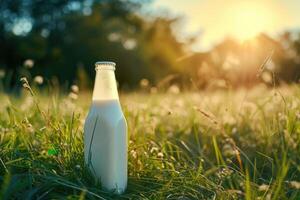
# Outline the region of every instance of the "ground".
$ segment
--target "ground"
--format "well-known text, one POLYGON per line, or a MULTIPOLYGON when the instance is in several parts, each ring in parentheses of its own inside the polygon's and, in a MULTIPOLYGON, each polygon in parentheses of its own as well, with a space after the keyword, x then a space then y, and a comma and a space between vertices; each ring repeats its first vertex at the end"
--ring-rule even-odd
POLYGON ((241 89, 237 91, 204 91, 160 93, 132 92, 120 94, 121 103, 129 126, 129 177, 128 188, 125 194, 118 196, 102 191, 100 184, 95 182, 83 163, 83 130, 84 120, 91 102, 91 95, 85 92, 73 93, 65 96, 56 90, 40 90, 28 88, 19 96, 0 94, 0 199, 248 199, 300 199, 300 88, 295 85, 276 88, 267 88, 260 86, 250 90, 241 89))

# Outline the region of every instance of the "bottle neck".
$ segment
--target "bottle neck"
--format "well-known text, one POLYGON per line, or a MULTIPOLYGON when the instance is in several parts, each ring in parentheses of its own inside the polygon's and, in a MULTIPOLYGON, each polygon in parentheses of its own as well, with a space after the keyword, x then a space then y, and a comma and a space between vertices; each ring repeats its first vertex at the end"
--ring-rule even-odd
POLYGON ((96 74, 95 83, 94 87, 92 100, 94 101, 101 100, 118 100, 119 98, 118 94, 117 87, 114 70, 106 69, 96 69, 96 74))

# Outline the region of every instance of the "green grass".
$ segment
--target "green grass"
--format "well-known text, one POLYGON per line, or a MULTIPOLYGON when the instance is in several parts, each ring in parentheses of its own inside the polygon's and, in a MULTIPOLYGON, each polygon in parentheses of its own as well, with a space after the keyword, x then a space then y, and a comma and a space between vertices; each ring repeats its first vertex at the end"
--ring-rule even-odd
POLYGON ((37 94, 24 93, 21 97, 16 97, 0 94, 0 199, 182 199, 267 199, 271 200, 284 199, 300 199, 300 91, 297 85, 273 90, 260 87, 249 91, 187 92, 176 94, 149 94, 141 92, 137 93, 121 94, 122 107, 129 125, 129 177, 128 188, 125 194, 119 196, 101 191, 101 185, 95 182, 83 164, 83 126, 90 102, 90 94, 79 93, 79 99, 75 100, 54 91, 48 94, 44 91, 37 94))

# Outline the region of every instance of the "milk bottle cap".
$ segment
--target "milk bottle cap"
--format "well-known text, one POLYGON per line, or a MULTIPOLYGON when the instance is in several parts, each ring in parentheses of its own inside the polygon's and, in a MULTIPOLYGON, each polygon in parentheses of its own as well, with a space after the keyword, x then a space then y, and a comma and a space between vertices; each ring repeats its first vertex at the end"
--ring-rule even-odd
POLYGON ((96 72, 98 70, 115 70, 116 63, 108 61, 99 61, 95 63, 95 68, 96 72))

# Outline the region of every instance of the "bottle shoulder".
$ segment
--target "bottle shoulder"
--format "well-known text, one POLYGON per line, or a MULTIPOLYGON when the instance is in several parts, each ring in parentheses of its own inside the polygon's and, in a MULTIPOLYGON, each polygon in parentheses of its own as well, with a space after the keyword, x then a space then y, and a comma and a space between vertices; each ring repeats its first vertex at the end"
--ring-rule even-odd
POLYGON ((97 119, 97 123, 100 123, 100 121, 111 126, 117 126, 117 124, 121 123, 120 121, 124 121, 122 123, 125 123, 126 125, 126 120, 120 105, 121 104, 117 101, 113 102, 109 102, 93 103, 90 109, 86 118, 86 124, 89 123, 95 123, 96 118, 97 119))
POLYGON ((113 114, 122 113, 122 109, 120 103, 118 99, 113 99, 115 100, 93 100, 93 101, 89 110, 89 113, 94 114, 100 114, 98 113, 104 114, 108 114, 115 113, 113 114))
POLYGON ((92 114, 93 115, 88 115, 88 116, 85 121, 84 127, 84 131, 87 133, 89 133, 93 128, 91 127, 95 127, 97 131, 100 127, 101 130, 117 130, 118 134, 121 131, 127 132, 127 124, 126 119, 123 114, 118 116, 105 115, 97 114, 96 115, 92 114))

